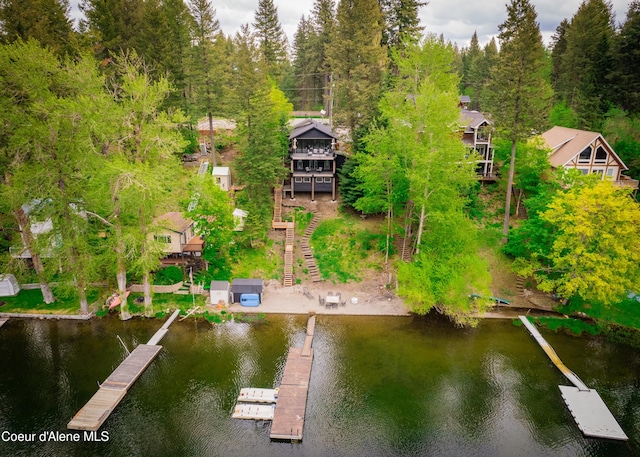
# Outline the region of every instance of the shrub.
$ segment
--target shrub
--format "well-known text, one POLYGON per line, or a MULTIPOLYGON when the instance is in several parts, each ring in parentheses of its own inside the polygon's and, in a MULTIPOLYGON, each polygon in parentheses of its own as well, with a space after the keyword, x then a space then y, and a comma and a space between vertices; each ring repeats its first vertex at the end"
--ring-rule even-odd
POLYGON ((170 266, 159 270, 156 274, 154 283, 157 285, 170 285, 175 284, 183 280, 183 274, 181 269, 175 266, 170 266))

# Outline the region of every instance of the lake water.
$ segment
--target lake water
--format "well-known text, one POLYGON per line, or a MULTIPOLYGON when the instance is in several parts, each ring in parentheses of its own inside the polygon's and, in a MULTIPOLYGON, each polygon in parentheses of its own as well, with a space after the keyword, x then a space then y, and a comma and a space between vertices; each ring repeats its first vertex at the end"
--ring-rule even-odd
POLYGON ((25 320, 10 319, 0 330, 0 431, 35 437, 35 442, 22 443, 7 441, 12 436, 4 432, 0 445, 1 456, 310 456, 380 457, 399 456, 640 456, 640 351, 592 337, 578 337, 542 332, 566 365, 600 394, 630 439, 627 443, 583 438, 561 398, 558 384, 568 384, 524 328, 515 326, 509 321, 482 321, 477 329, 458 329, 441 318, 318 316, 314 341, 314 357, 303 439, 300 443, 270 442, 269 423, 230 419, 240 387, 276 387, 281 379, 288 348, 303 345, 306 316, 267 316, 267 323, 231 323, 214 326, 203 320, 175 322, 161 343, 165 348, 132 388, 95 437, 104 441, 87 441, 80 431, 79 442, 58 442, 51 439, 56 432, 69 432, 65 426, 127 354, 117 339, 119 335, 130 349, 148 340, 162 324, 158 319, 123 322, 112 318, 82 322, 25 320), (38 440, 47 431, 46 441, 38 440))

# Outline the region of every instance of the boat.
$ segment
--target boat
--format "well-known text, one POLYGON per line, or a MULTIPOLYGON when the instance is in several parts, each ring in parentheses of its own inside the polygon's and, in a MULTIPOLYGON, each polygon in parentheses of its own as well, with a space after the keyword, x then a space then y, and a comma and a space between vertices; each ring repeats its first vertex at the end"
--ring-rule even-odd
MULTIPOLYGON (((109 297, 106 302, 106 304, 110 310, 120 305, 121 303, 121 299, 119 293, 115 293, 109 297)), ((125 297, 129 296, 130 292, 128 289, 125 293, 125 297)))

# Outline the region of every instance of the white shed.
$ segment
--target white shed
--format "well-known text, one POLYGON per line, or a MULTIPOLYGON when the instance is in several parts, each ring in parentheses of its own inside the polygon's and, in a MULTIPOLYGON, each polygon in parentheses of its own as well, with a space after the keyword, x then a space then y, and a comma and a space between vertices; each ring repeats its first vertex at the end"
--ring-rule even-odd
POLYGON ((217 186, 224 191, 229 191, 231 184, 231 176, 229 167, 213 167, 212 175, 217 186))
POLYGON ((230 283, 227 281, 212 281, 210 287, 210 304, 214 306, 217 305, 222 305, 226 307, 229 305, 231 292, 230 291, 230 283))
POLYGON ((18 294, 20 290, 19 284, 14 275, 10 274, 2 274, 0 277, 0 296, 14 296, 18 294))

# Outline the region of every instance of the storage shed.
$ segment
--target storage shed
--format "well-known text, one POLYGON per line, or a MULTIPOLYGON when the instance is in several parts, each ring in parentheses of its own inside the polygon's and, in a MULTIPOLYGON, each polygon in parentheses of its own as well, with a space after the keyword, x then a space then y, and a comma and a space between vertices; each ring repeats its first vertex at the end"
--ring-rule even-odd
POLYGON ((219 305, 225 306, 225 307, 229 305, 231 296, 230 289, 230 283, 227 281, 211 281, 210 290, 210 304, 214 306, 219 305))
POLYGON ((260 303, 262 303, 262 297, 264 286, 264 279, 257 279, 239 278, 232 281, 231 291, 233 303, 241 303, 241 296, 244 294, 257 294, 259 298, 260 303))
POLYGON ((2 274, 0 277, 0 296, 14 296, 18 294, 20 290, 19 284, 14 275, 10 274, 2 274))

